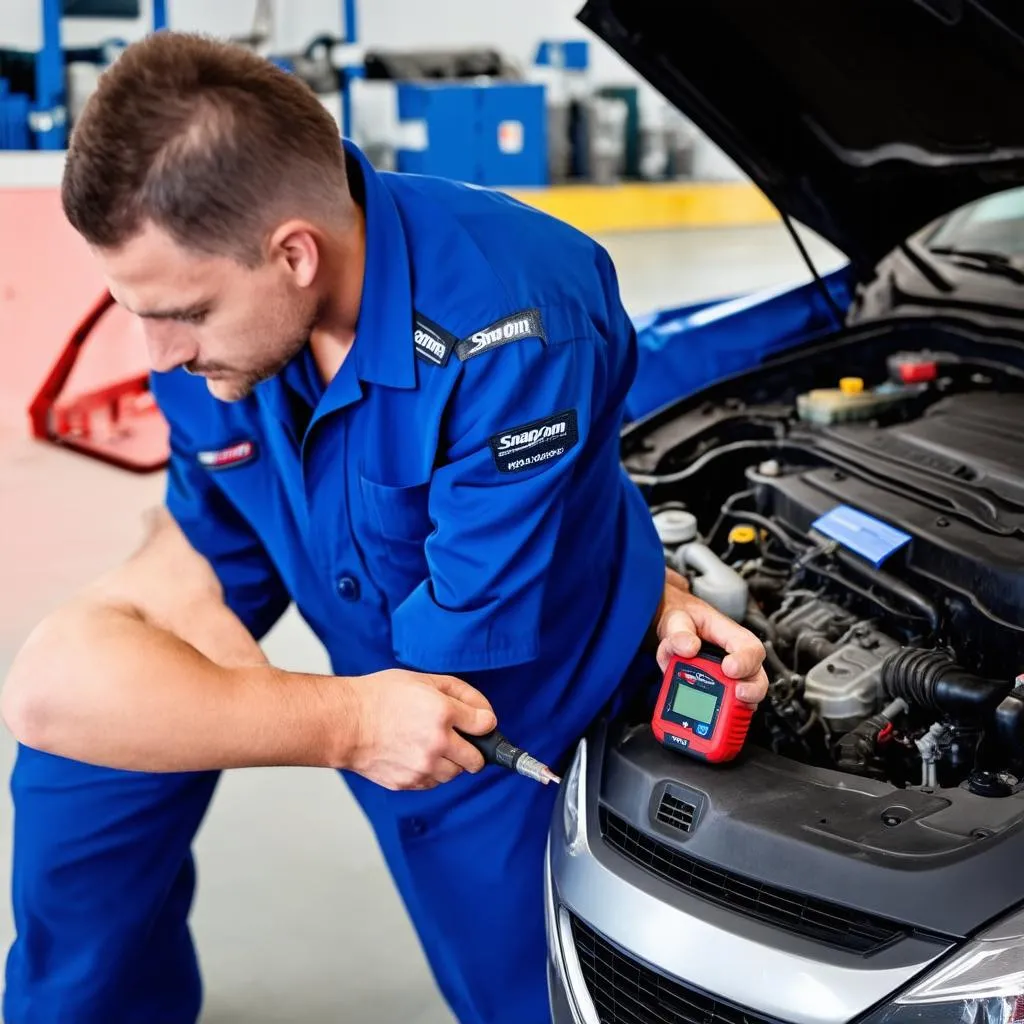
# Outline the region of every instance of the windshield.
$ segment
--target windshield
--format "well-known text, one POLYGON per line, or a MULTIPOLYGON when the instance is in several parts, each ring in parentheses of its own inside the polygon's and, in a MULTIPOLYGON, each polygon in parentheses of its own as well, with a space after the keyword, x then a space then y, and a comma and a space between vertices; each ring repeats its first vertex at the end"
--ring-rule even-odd
POLYGON ((1012 257, 1024 257, 1024 188, 1017 188, 986 197, 958 210, 943 220, 924 242, 928 249, 949 249, 997 253, 1012 257))

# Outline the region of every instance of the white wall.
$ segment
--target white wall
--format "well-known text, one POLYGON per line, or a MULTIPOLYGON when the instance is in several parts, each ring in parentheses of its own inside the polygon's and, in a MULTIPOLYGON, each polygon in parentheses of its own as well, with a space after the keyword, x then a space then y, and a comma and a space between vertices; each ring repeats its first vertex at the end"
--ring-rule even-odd
MULTIPOLYGON (((616 55, 594 38, 573 17, 584 0, 357 0, 360 41, 366 47, 403 49, 485 45, 495 47, 516 61, 529 65, 541 38, 591 38, 591 60, 595 78, 602 82, 636 82, 638 77, 616 55)), ((274 0, 275 50, 297 50, 321 31, 341 32, 343 0, 274 0)), ((255 0, 167 0, 171 26, 176 29, 201 31, 219 35, 240 35, 249 32, 255 11, 255 0)), ((0 0, 0 45, 36 50, 41 39, 40 0, 0 0)), ((65 19, 64 38, 70 45, 91 43, 115 36, 131 40, 142 34, 149 25, 150 0, 142 0, 147 17, 136 23, 120 21, 65 19)))
MULTIPOLYGON (((358 49, 438 49, 481 46, 493 47, 529 74, 539 41, 546 39, 587 39, 590 43, 589 83, 593 86, 612 84, 639 85, 642 107, 651 118, 660 120, 663 101, 629 66, 574 18, 585 0, 357 0, 358 49)), ((341 34, 344 0, 272 0, 274 39, 270 50, 285 53, 301 49, 316 35, 324 32, 341 34)), ((256 0, 166 0, 171 28, 209 33, 218 36, 238 36, 250 33, 256 9, 256 0)), ((37 50, 41 40, 40 0, 0 0, 0 45, 37 50)), ((117 37, 132 41, 146 32, 151 24, 151 0, 142 0, 144 17, 136 22, 65 19, 62 27, 66 45, 86 45, 117 37)), ((738 169, 698 133, 694 155, 696 176, 708 179, 741 177, 738 169)))

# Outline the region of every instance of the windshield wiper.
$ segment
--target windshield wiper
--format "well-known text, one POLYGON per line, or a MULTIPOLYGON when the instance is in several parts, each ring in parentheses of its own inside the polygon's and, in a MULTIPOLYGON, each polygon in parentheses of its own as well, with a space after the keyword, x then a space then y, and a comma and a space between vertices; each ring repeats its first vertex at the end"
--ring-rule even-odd
POLYGON ((977 271, 1005 277, 1019 284, 1024 284, 1024 270, 1005 254, 992 251, 965 249, 938 246, 928 248, 931 253, 965 261, 977 271))

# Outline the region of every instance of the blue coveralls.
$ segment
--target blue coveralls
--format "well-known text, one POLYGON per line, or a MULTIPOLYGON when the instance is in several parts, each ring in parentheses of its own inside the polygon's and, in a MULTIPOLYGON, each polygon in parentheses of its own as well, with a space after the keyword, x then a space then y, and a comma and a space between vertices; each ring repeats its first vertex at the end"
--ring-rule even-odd
MULTIPOLYGON (((229 604, 259 638, 292 601, 325 645, 338 675, 363 674, 397 666, 460 676, 488 696, 507 735, 550 764, 561 765, 580 734, 645 657, 637 652, 655 613, 665 578, 661 547, 642 499, 620 469, 618 436, 636 360, 636 342, 607 252, 570 227, 496 193, 432 178, 379 173, 346 141, 350 180, 368 220, 365 279, 354 347, 336 377, 324 388, 306 351, 242 403, 219 403, 202 381, 178 371, 153 377, 154 392, 172 430, 167 503, 190 540, 219 573, 229 604)), ((96 768, 21 748, 12 781, 15 806, 14 906, 18 936, 7 960, 6 1024, 178 1024, 195 1020, 202 994, 187 918, 195 879, 190 847, 214 789, 217 773, 153 775, 96 768)), ((369 819, 447 1003, 463 1024, 534 1024, 548 1019, 542 889, 543 852, 555 791, 494 768, 425 792, 389 792, 354 774, 344 776, 369 819)))

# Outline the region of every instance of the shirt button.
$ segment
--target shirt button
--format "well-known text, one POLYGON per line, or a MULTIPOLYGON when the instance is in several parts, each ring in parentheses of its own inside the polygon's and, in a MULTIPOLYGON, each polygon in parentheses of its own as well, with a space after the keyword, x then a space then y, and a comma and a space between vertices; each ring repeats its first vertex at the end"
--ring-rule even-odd
POLYGON ((360 593, 360 586, 358 580, 351 575, 346 574, 339 577, 337 584, 337 590, 341 598, 348 601, 355 601, 359 599, 360 593))

